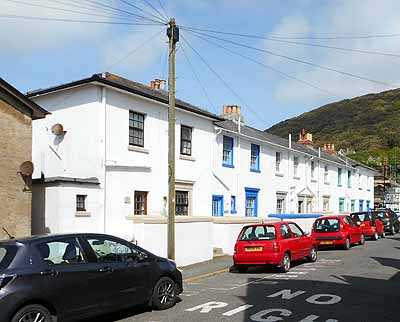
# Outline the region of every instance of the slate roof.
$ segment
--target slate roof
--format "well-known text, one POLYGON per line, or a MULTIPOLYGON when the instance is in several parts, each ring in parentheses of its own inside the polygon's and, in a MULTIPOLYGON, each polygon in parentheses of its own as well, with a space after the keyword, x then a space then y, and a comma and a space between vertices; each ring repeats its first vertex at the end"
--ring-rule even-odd
MULTIPOLYGON (((285 148, 289 148, 289 140, 254 128, 250 127, 246 125, 242 124, 240 129, 240 133, 244 135, 252 138, 257 139, 280 146, 285 148)), ((314 156, 319 158, 319 153, 318 149, 300 144, 292 141, 291 148, 296 151, 314 156)), ((346 157, 342 157, 336 154, 332 154, 325 152, 322 149, 320 152, 321 158, 329 161, 341 164, 346 167, 346 157)), ((223 120, 225 121, 215 122, 215 125, 223 129, 233 132, 238 133, 238 124, 232 121, 228 120, 223 120)), ((360 166, 373 172, 377 174, 380 173, 372 168, 360 163, 353 160, 347 157, 347 164, 353 167, 360 166)))
MULTIPOLYGON (((148 98, 167 104, 169 101, 168 92, 163 90, 157 90, 153 89, 149 86, 109 73, 104 73, 100 74, 95 74, 88 78, 83 79, 45 89, 40 89, 26 93, 28 97, 34 97, 50 93, 91 83, 99 83, 127 91, 128 92, 148 98)), ((222 118, 208 111, 178 99, 176 99, 176 107, 179 109, 191 112, 208 117, 214 120, 222 120, 222 118)))

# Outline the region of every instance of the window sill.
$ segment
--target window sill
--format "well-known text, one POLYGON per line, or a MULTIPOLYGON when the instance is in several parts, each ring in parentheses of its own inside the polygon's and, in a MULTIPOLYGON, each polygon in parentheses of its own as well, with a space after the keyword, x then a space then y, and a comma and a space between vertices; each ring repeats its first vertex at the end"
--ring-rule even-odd
POLYGON ((336 185, 339 187, 342 187, 342 185, 340 184, 336 185))
POLYGON ((280 177, 284 177, 284 174, 282 173, 275 173, 275 176, 280 177))
POLYGON ((250 169, 251 172, 257 173, 261 173, 262 172, 258 169, 250 169))
POLYGON ((225 167, 230 168, 234 168, 234 165, 230 164, 224 164, 223 162, 222 166, 225 167))
POLYGON ((179 156, 179 159, 184 160, 195 162, 196 160, 197 159, 191 156, 185 155, 180 154, 182 155, 179 156))
POLYGON ((311 179, 312 184, 313 183, 316 183, 318 181, 315 179, 311 179))
POLYGON ((359 187, 358 190, 362 190, 364 188, 359 187))
POLYGON ((293 179, 298 180, 302 179, 298 176, 293 176, 293 179))
POLYGON ((75 217, 91 217, 91 213, 86 211, 76 211, 75 213, 75 217))
POLYGON ((330 182, 324 182, 325 185, 330 185, 330 182))
POLYGON ((149 150, 142 147, 135 146, 129 145, 128 148, 129 151, 139 152, 142 153, 149 154, 149 150))

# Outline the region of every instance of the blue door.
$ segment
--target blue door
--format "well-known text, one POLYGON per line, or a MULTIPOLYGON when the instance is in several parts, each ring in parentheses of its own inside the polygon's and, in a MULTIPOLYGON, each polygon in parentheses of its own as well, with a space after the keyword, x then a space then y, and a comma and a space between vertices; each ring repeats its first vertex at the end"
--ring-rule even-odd
POLYGON ((364 205, 363 207, 364 203, 364 200, 359 200, 359 211, 363 211, 364 205))
POLYGON ((212 198, 212 216, 223 216, 224 211, 223 206, 223 196, 219 195, 213 195, 212 198))

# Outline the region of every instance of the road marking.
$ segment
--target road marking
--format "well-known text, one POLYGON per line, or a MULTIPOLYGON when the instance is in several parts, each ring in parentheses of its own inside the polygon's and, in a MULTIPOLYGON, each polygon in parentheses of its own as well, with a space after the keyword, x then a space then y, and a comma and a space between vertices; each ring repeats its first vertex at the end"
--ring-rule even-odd
POLYGON ((305 272, 299 271, 295 270, 297 271, 292 270, 294 271, 290 271, 285 274, 294 274, 305 275, 309 273, 310 272, 305 272))
POLYGON ((221 315, 226 316, 231 316, 238 313, 248 309, 254 306, 255 305, 251 305, 248 304, 241 306, 237 308, 227 312, 221 315))
POLYGON ((195 281, 209 277, 219 274, 221 274, 229 271, 229 268, 224 268, 226 269, 223 269, 209 273, 201 275, 188 278, 182 281, 185 283, 187 283, 195 281))

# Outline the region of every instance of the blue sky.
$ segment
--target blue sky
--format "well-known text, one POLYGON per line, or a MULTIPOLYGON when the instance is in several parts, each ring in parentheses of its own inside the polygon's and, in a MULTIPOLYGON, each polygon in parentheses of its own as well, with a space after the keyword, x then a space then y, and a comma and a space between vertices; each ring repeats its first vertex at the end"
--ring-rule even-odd
MULTIPOLYGON (((240 97, 235 96, 208 69, 182 39, 178 44, 177 61, 177 97, 219 114, 224 104, 240 104, 247 123, 263 130, 276 123, 327 103, 368 93, 386 90, 392 87, 349 77, 212 39, 207 38, 281 71, 332 93, 328 94, 215 47, 181 29, 181 33, 200 54, 240 97), (209 96, 212 104, 206 98, 184 56, 186 52, 209 96)), ((22 91, 43 88, 87 77, 95 73, 109 71, 133 80, 148 84, 151 79, 166 77, 167 68, 165 64, 167 41, 164 30, 144 47, 124 60, 119 61, 141 43, 163 29, 163 26, 120 26, 24 20, 0 17, 0 40, 2 47, 0 54, 0 76, 22 91)), ((318 37, 362 35, 376 35, 400 33, 400 2, 396 0, 235 0, 196 0, 160 0, 170 16, 174 16, 181 25, 268 37, 272 35, 292 37, 318 37)), ((246 38, 213 34, 216 36, 387 83, 396 87, 400 82, 399 66, 400 58, 335 50, 246 38)), ((31 6, 7 0, 0 0, 0 13, 54 18, 117 21, 106 12, 91 10, 91 14, 106 15, 98 17, 31 6)), ((305 39, 296 41, 363 50, 400 54, 400 37, 325 40, 305 39)), ((65 0, 16 0, 27 3, 84 11, 72 5, 92 5, 86 0, 77 1, 65 0)), ((94 0, 131 12, 141 13, 118 0, 94 0)), ((148 11, 153 10, 142 0, 129 0, 134 4, 148 11)), ((156 7, 160 9, 158 0, 148 0, 156 7)))

